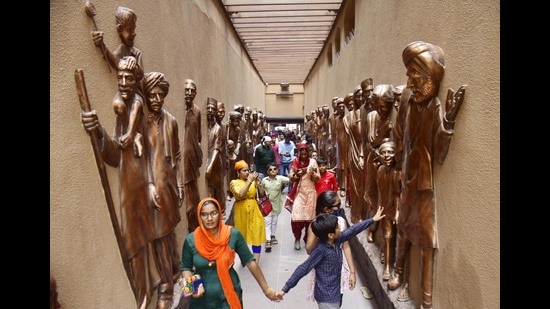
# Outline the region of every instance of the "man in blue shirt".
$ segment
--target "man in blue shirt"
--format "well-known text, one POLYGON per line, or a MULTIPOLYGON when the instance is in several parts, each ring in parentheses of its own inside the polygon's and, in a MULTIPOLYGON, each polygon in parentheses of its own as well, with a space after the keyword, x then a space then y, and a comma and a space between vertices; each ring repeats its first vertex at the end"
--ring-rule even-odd
MULTIPOLYGON (((290 170, 291 161, 295 158, 295 154, 294 156, 296 146, 291 140, 291 134, 288 132, 284 132, 284 141, 279 142, 278 147, 279 154, 280 158, 280 164, 279 175, 288 177, 290 170)), ((288 192, 290 192, 292 188, 292 181, 288 187, 288 192)))
POLYGON ((382 219, 386 215, 382 215, 383 207, 379 207, 376 214, 372 217, 352 225, 341 233, 337 217, 332 214, 324 213, 317 216, 311 223, 312 230, 319 239, 319 241, 313 249, 307 259, 302 264, 298 266, 282 288, 276 295, 280 299, 304 277, 309 274, 312 269, 316 270, 314 296, 320 308, 340 308, 342 303, 342 295, 340 291, 340 286, 341 268, 343 261, 343 253, 340 244, 352 238, 362 231, 366 230, 371 224, 382 219))

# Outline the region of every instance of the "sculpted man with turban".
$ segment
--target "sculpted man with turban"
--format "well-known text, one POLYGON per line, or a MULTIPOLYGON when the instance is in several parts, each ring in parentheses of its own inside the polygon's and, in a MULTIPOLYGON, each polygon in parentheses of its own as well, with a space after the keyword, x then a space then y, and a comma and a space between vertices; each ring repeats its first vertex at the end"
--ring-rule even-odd
POLYGON ((181 219, 180 209, 183 197, 183 170, 176 118, 163 108, 165 98, 169 90, 169 84, 164 74, 159 72, 150 72, 145 75, 143 83, 147 105, 149 111, 147 121, 147 149, 150 213, 155 233, 152 245, 153 258, 160 277, 160 283, 158 287, 158 293, 157 308, 170 308, 172 304, 174 281, 174 276, 179 276, 179 264, 181 260, 176 242, 175 228, 181 219))
POLYGON ((403 62, 407 70, 407 87, 410 92, 401 103, 395 129, 396 149, 396 168, 401 170, 401 181, 402 189, 398 223, 397 256, 394 272, 388 284, 389 290, 393 290, 404 284, 397 300, 405 300, 409 298, 407 272, 403 271, 412 243, 420 248, 421 268, 422 309, 432 308, 433 263, 435 250, 438 246, 433 172, 435 162, 442 164, 447 154, 454 131, 455 118, 464 99, 465 85, 455 92, 449 89, 444 110, 437 97, 445 69, 443 50, 438 46, 420 41, 416 41, 409 44, 402 53, 403 62))

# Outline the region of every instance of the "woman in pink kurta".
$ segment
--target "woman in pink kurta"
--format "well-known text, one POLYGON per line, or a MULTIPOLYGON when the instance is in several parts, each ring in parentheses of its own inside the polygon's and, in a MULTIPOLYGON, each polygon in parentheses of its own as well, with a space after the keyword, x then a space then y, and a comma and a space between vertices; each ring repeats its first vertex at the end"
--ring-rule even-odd
POLYGON ((311 221, 315 218, 316 196, 315 182, 319 180, 320 176, 316 160, 309 157, 309 147, 305 144, 299 144, 298 149, 299 155, 292 161, 289 175, 294 184, 288 196, 294 201, 291 214, 291 225, 295 240, 295 250, 301 250, 300 241, 302 230, 305 230, 303 240, 307 243, 307 227, 311 221))

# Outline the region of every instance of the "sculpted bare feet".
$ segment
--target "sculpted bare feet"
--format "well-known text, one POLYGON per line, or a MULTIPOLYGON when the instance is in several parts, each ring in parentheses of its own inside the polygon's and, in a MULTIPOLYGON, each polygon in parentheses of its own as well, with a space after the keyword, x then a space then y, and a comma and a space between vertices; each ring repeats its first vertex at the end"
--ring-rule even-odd
POLYGON ((401 289, 399 294, 398 295, 397 300, 401 302, 408 301, 410 298, 409 290, 408 288, 408 284, 404 284, 401 289))
POLYGON ((401 284, 401 275, 396 273, 394 273, 392 277, 390 279, 388 283, 388 289, 390 290, 394 290, 398 288, 401 284))
POLYGON ((390 278, 391 277, 389 267, 385 267, 382 278, 383 278, 384 281, 388 281, 390 278))
POLYGON ((369 230, 367 234, 367 240, 369 243, 373 243, 374 241, 374 239, 373 232, 369 230))

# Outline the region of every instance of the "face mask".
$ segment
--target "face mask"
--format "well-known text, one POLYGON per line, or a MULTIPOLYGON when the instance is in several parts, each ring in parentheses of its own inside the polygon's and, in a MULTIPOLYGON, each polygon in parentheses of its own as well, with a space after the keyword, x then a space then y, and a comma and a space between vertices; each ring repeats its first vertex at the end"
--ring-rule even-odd
POLYGON ((344 209, 340 208, 337 210, 332 211, 332 214, 336 216, 340 216, 343 217, 343 210, 344 209))

